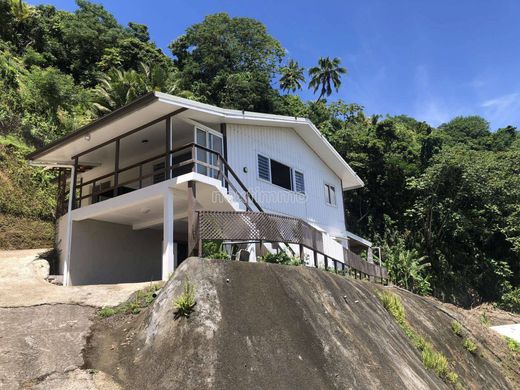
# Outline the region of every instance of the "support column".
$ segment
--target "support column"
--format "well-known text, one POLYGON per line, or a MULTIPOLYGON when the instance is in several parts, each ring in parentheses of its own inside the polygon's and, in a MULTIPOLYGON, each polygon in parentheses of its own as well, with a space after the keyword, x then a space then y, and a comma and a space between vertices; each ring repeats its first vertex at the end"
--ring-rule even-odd
POLYGON ((170 276, 175 270, 174 236, 174 200, 173 189, 168 189, 164 195, 163 216, 163 244, 162 267, 162 280, 168 280, 170 276))
POLYGON ((77 163, 78 159, 76 157, 75 161, 75 165, 71 167, 71 177, 69 195, 68 209, 67 218, 67 227, 66 248, 63 269, 63 276, 64 274, 63 285, 68 287, 71 283, 70 272, 71 264, 72 238, 72 231, 73 225, 72 216, 72 212, 75 200, 73 194, 75 190, 76 171, 77 163))
POLYGON ((188 256, 194 256, 194 250, 197 244, 196 229, 195 223, 197 218, 196 213, 196 181, 188 181, 188 191, 187 195, 188 207, 187 213, 188 219, 188 256))

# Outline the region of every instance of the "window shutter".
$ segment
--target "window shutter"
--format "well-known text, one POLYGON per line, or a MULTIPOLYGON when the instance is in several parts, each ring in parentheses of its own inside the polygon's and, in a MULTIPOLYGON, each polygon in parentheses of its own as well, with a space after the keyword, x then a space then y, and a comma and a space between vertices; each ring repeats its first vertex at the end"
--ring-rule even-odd
POLYGON ((298 192, 304 194, 305 192, 304 176, 302 172, 296 171, 295 172, 295 188, 296 192, 298 192))
POLYGON ((336 197, 335 188, 334 186, 330 186, 330 195, 331 205, 336 205, 336 197))
POLYGON ((260 178, 269 181, 271 180, 270 169, 270 165, 269 158, 266 157, 261 155, 258 155, 258 174, 260 178))

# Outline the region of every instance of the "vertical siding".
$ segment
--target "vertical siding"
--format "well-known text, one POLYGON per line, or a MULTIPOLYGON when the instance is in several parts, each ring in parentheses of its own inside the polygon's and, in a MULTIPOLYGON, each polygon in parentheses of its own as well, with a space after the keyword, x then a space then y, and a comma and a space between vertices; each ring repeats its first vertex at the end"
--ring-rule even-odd
POLYGON ((303 140, 293 129, 284 128, 227 124, 227 160, 266 211, 299 217, 307 220, 318 225, 331 234, 339 234, 345 231, 343 208, 343 200, 340 180, 333 172, 303 140), (306 195, 304 199, 295 199, 295 193, 264 181, 258 178, 257 153, 262 154, 289 166, 304 173, 306 195), (324 190, 324 183, 334 185, 336 189, 337 203, 336 207, 328 205, 325 201, 324 190))

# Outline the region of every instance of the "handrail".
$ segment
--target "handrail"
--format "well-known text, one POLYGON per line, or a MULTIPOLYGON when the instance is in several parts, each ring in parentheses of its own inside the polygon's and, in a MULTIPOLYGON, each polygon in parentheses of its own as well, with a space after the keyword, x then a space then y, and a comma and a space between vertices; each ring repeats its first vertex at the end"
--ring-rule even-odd
MULTIPOLYGON (((81 191, 86 186, 116 175, 134 168, 141 167, 145 164, 170 156, 181 151, 196 148, 209 153, 217 157, 218 167, 193 158, 171 166, 169 167, 169 171, 190 164, 197 165, 202 165, 219 171, 219 175, 236 194, 240 200, 245 206, 247 211, 253 211, 250 206, 248 200, 251 200, 260 213, 263 209, 239 177, 231 167, 221 153, 201 145, 192 142, 173 149, 168 152, 162 153, 146 159, 118 169, 81 183, 76 187, 81 191), (230 179, 223 171, 227 171, 235 180, 238 185, 246 195, 244 197, 230 179)), ((111 187, 78 197, 77 201, 101 194, 108 191, 114 191, 126 184, 139 181, 157 174, 165 173, 166 169, 161 169, 150 174, 144 175, 140 174, 135 180, 127 180, 111 187)))
POLYGON ((255 242, 262 244, 267 242, 282 243, 290 247, 288 244, 295 244, 300 246, 300 256, 303 261, 304 247, 314 253, 314 266, 318 268, 318 255, 323 256, 325 269, 329 271, 329 262, 336 273, 353 272, 355 277, 369 277, 378 278, 382 281, 389 279, 385 268, 368 262, 349 250, 344 248, 344 260, 339 260, 326 254, 323 247, 322 232, 317 229, 301 218, 284 216, 262 212, 224 211, 197 211, 196 226, 196 237, 199 244, 203 240, 213 240, 255 242))

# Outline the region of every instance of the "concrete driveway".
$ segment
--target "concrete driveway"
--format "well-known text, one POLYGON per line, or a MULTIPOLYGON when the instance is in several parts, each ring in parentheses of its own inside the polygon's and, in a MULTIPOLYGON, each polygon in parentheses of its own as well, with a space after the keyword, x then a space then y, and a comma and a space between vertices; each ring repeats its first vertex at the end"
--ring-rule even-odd
POLYGON ((132 293, 145 287, 147 283, 67 287, 52 285, 42 278, 47 265, 46 261, 39 259, 39 254, 46 250, 0 251, 0 389, 55 389, 72 390, 119 389, 120 387, 102 372, 91 372, 80 368, 84 365, 83 350, 97 307, 106 306, 114 306, 128 299, 132 293))
POLYGON ((127 299, 133 292, 146 287, 150 283, 133 283, 106 285, 75 286, 67 287, 53 285, 44 280, 42 276, 42 269, 47 267, 47 261, 39 259, 39 254, 44 253, 46 249, 33 249, 35 250, 0 251, 0 307, 12 307, 31 306, 45 304, 76 304, 100 307, 105 306, 114 306, 127 299))

